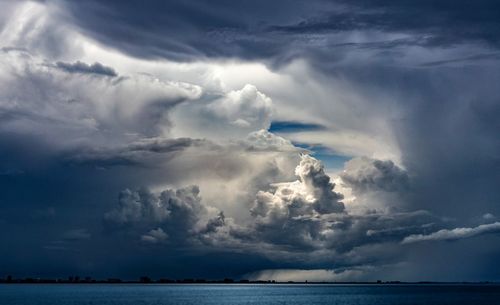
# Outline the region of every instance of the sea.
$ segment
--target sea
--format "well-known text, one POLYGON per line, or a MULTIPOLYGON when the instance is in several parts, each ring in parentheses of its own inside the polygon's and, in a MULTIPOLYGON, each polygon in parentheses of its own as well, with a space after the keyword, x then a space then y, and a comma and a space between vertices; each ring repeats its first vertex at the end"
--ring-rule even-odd
POLYGON ((324 305, 328 304, 349 305, 359 304, 374 305, 407 305, 414 304, 439 305, 443 304, 456 305, 466 304, 471 305, 500 305, 500 285, 486 284, 465 285, 460 284, 448 285, 442 284, 436 285, 418 284, 412 285, 400 284, 394 285, 384 284, 380 285, 312 284, 153 284, 0 284, 0 305, 7 305, 192 305, 231 305, 235 304, 256 305, 324 305))

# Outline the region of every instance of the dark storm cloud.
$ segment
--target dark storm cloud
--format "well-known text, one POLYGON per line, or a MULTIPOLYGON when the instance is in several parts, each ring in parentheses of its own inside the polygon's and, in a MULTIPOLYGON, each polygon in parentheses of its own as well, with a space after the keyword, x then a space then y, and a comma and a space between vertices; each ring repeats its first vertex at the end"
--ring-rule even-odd
POLYGON ((18 52, 23 53, 27 55, 31 54, 30 53, 28 50, 28 49, 20 47, 2 47, 0 50, 1 50, 6 53, 11 52, 18 52))
POLYGON ((66 241, 74 241, 85 240, 91 238, 91 234, 85 229, 74 229, 67 231, 63 234, 62 238, 66 241))
POLYGON ((417 45, 433 47, 472 42, 479 42, 497 47, 500 40, 500 7, 496 1, 485 0, 479 1, 417 1, 339 1, 308 1, 307 5, 298 1, 258 1, 248 2, 218 1, 203 2, 187 1, 150 1, 145 5, 139 1, 83 1, 66 1, 67 6, 79 25, 99 40, 125 50, 135 55, 147 57, 156 56, 185 60, 202 57, 270 58, 280 62, 299 55, 308 56, 319 51, 342 46, 377 48, 390 48, 407 45, 417 45), (410 34, 411 38, 388 39, 384 41, 366 43, 345 41, 314 43, 315 39, 322 39, 332 34, 350 31, 375 31, 410 34))
MULTIPOLYGON (((154 56, 164 56, 176 59, 188 59, 196 57, 205 57, 235 56, 244 55, 255 58, 259 53, 263 55, 273 55, 260 46, 269 45, 270 39, 257 39, 252 32, 252 28, 261 27, 253 22, 269 22, 265 19, 282 19, 276 13, 286 17, 286 11, 291 11, 279 3, 257 3, 237 3, 230 1, 200 2, 194 1, 151 1, 145 6, 141 1, 111 1, 105 2, 91 1, 85 2, 67 1, 67 6, 76 18, 77 22, 92 35, 105 43, 117 46, 136 55, 149 57, 154 56), (105 27, 101 26, 105 21, 109 25, 105 27)), ((305 8, 299 1, 294 1, 297 6, 305 8)))
POLYGON ((488 54, 481 54, 458 58, 449 59, 436 61, 432 61, 421 64, 421 66, 425 67, 429 67, 438 66, 449 64, 456 64, 471 63, 477 61, 499 60, 500 60, 500 53, 492 53, 488 54))
POLYGON ((416 192, 411 192, 413 205, 426 209, 431 209, 441 214, 453 217, 470 217, 471 210, 480 215, 487 211, 497 212, 500 195, 495 187, 500 179, 500 160, 499 156, 500 142, 498 136, 500 125, 497 118, 500 113, 500 107, 498 89, 495 84, 500 78, 495 65, 488 67, 475 67, 445 68, 422 74, 415 71, 405 71, 399 75, 387 75, 386 81, 396 81, 396 78, 412 75, 409 82, 399 82, 400 90, 419 90, 423 93, 411 94, 412 98, 407 99, 405 105, 408 114, 403 121, 393 121, 406 169, 414 178, 412 183, 416 192))
POLYGON ((432 1, 361 1, 335 1, 345 5, 342 10, 327 12, 323 16, 304 20, 297 24, 273 27, 276 30, 291 33, 318 33, 334 31, 367 30, 378 30, 386 32, 398 32, 415 34, 417 38, 413 43, 428 46, 440 46, 471 41, 481 41, 495 45, 499 44, 498 31, 500 7, 496 1, 487 0, 481 1, 452 1, 448 0, 436 2, 432 1))
POLYGON ((205 145, 211 145, 208 141, 204 140, 187 138, 167 139, 169 138, 144 138, 120 147, 111 148, 105 147, 100 148, 94 147, 78 147, 63 153, 63 158, 67 164, 83 165, 107 168, 115 166, 153 166, 157 165, 155 161, 160 159, 164 162, 174 157, 178 153, 190 147, 205 145))
POLYGON ((9 176, 20 175, 24 174, 24 171, 18 169, 8 168, 9 169, 4 169, 1 171, 0 172, 0 176, 9 176))
POLYGON ((210 239, 209 235, 217 233, 218 228, 225 226, 225 217, 222 211, 215 212, 213 207, 211 212, 202 202, 199 187, 195 185, 177 189, 165 189, 159 193, 155 193, 145 188, 134 191, 127 189, 119 193, 118 206, 104 215, 106 227, 116 234, 127 232, 135 239, 152 244, 163 242, 167 242, 172 246, 189 245, 194 251, 197 247, 196 242, 210 239))
POLYGON ((116 72, 113 68, 105 66, 97 62, 93 64, 87 64, 83 62, 78 61, 74 63, 57 62, 56 65, 59 68, 69 73, 82 73, 95 74, 113 77, 117 76, 116 72))
POLYGON ((385 160, 385 161, 366 158, 356 158, 346 162, 346 170, 340 174, 340 176, 345 184, 355 192, 377 191, 381 190, 387 192, 402 192, 408 190, 409 186, 409 178, 407 172, 403 170, 389 160, 385 160))
POLYGON ((168 234, 165 233, 162 228, 156 228, 158 229, 154 229, 150 230, 147 234, 141 236, 141 240, 147 243, 159 243, 165 241, 167 238, 168 240, 168 234))
MULTIPOLYGON (((99 275, 137 276, 146 273, 156 276, 235 276, 261 269, 292 268, 352 268, 375 267, 404 260, 407 249, 415 250, 425 240, 456 240, 490 234, 477 241, 469 268, 481 267, 481 252, 498 253, 498 224, 468 225, 469 219, 488 212, 499 215, 500 147, 498 54, 492 50, 499 45, 498 5, 492 1, 299 1, 147 1, 46 1, 67 8, 71 15, 39 15, 22 30, 22 40, 13 39, 16 47, 3 46, 0 104, 0 210, 3 229, 0 233, 0 241, 10 246, 0 248, 0 269, 61 275, 76 271, 99 275), (269 128, 288 135, 299 132, 311 135, 332 130, 313 120, 327 110, 343 111, 337 100, 346 100, 345 123, 331 117, 331 124, 350 125, 359 116, 368 130, 376 120, 389 128, 401 155, 400 162, 367 158, 356 164, 350 162, 340 177, 357 198, 349 204, 318 162, 308 159, 293 177, 293 168, 284 176, 282 164, 302 150, 287 140, 263 130, 251 133, 246 140, 225 145, 187 138, 165 138, 173 125, 171 109, 195 100, 204 108, 203 88, 155 79, 163 71, 122 77, 99 57, 94 65, 78 61, 81 50, 71 48, 76 34, 97 39, 101 44, 138 57, 172 59, 182 61, 228 58, 262 60, 283 64, 293 58, 308 58, 311 70, 287 73, 318 85, 315 89, 326 96, 325 101, 305 100, 295 109, 318 107, 308 119, 279 117, 269 128), (221 183, 205 187, 244 211, 249 223, 241 222, 202 199, 201 186, 182 187, 191 184, 194 177, 202 182, 220 179, 221 183), (344 96, 323 89, 337 82, 348 87, 344 96), (352 64, 336 67, 331 63, 350 55, 352 64), (412 68, 398 60, 405 57, 416 58, 412 68), (474 45, 472 56, 467 48, 455 50, 458 44, 474 45), (75 20, 75 34, 62 26, 75 20), (366 210, 351 212, 362 203, 367 205, 366 210), (229 199, 222 196, 232 193, 239 194, 229 199), (57 253, 72 250, 72 256, 57 253), (377 199, 385 205, 374 207, 377 199)), ((208 118, 189 110, 181 122, 208 135, 237 130, 237 139, 242 137, 236 124, 247 123, 264 109, 263 123, 250 124, 249 131, 268 127, 271 120, 271 102, 255 109, 258 99, 221 98, 208 118)), ((302 145, 321 156, 331 154, 332 147, 321 146, 321 138, 302 145)), ((453 255, 462 271, 465 245, 458 242, 453 255)), ((262 95, 254 85, 248 85, 231 94, 262 95)), ((429 266, 429 247, 417 253, 423 267, 429 266)), ((440 270, 436 269, 424 277, 431 280, 440 270)), ((134 60, 115 67, 128 67, 134 60)), ((13 20, 14 29, 23 23, 13 20)), ((11 14, 8 7, 0 16, 11 14)), ((466 270, 454 280, 470 273, 466 270)))
POLYGON ((141 189, 134 191, 127 189, 120 193, 117 206, 104 215, 114 237, 128 237, 128 242, 139 241, 145 244, 158 246, 165 245, 172 252, 184 250, 193 252, 204 251, 224 250, 230 253, 244 252, 249 255, 269 257, 276 265, 280 263, 291 263, 302 268, 323 267, 347 268, 368 264, 381 263, 391 256, 387 251, 409 234, 423 234, 441 225, 440 220, 428 212, 422 211, 399 213, 383 213, 371 212, 363 214, 351 214, 344 210, 340 195, 334 192, 335 185, 329 182, 329 177, 325 175, 319 162, 311 157, 304 156, 296 171, 299 181, 276 183, 269 192, 258 192, 253 207, 247 212, 252 215, 252 221, 245 223, 237 223, 232 217, 226 217, 223 212, 201 203, 201 195, 197 186, 178 189, 168 189, 156 192, 146 189, 141 189), (386 245, 386 249, 373 250, 381 245, 386 245), (372 249, 372 253, 364 253, 368 249, 372 249))
POLYGON ((192 228, 196 222, 198 217, 202 216, 205 208, 201 203, 201 199, 199 195, 199 189, 196 185, 182 189, 174 190, 169 189, 161 192, 158 196, 146 189, 135 191, 125 190, 120 193, 118 203, 118 207, 105 215, 106 221, 120 225, 125 225, 137 223, 146 224, 160 224, 169 218, 169 223, 174 222, 186 231, 192 228))

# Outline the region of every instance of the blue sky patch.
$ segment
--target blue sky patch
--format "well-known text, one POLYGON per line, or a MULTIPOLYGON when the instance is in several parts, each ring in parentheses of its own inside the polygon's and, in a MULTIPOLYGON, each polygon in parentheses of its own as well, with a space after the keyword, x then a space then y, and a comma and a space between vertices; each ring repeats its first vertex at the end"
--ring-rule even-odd
POLYGON ((305 143, 293 142, 294 145, 311 151, 313 156, 318 159, 322 161, 323 164, 327 170, 339 170, 344 167, 344 163, 351 159, 353 157, 337 154, 330 149, 320 144, 311 144, 305 143))
POLYGON ((306 123, 294 121, 275 121, 271 123, 271 125, 268 131, 275 133, 287 133, 296 132, 311 131, 324 130, 325 128, 323 125, 311 123, 306 123))

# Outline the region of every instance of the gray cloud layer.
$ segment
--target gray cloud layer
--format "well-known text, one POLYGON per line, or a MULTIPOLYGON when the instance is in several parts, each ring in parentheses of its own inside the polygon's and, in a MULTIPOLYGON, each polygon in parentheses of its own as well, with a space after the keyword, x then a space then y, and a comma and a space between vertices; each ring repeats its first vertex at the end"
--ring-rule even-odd
POLYGON ((463 43, 478 42, 498 46, 498 3, 488 0, 475 1, 473 5, 468 1, 441 1, 437 5, 428 1, 400 1, 396 3, 389 1, 311 1, 306 5, 299 1, 256 1, 244 4, 221 0, 209 2, 177 1, 150 1, 147 8, 137 11, 138 1, 108 1, 104 4, 93 1, 78 2, 64 1, 78 24, 99 40, 124 49, 138 56, 162 56, 183 60, 201 57, 272 58, 278 62, 299 56, 326 56, 334 60, 338 55, 327 50, 349 47, 354 48, 387 49, 415 45, 427 47, 441 47, 463 43), (358 33, 364 31, 401 34, 373 40, 359 41, 341 33, 358 33))
POLYGON ((455 228, 450 230, 446 229, 440 230, 436 232, 426 235, 422 234, 412 235, 405 237, 402 242, 404 244, 426 241, 453 240, 468 238, 488 233, 494 233, 500 231, 500 223, 498 222, 488 224, 483 224, 476 227, 470 228, 455 228))
POLYGON ((114 77, 118 75, 117 74, 112 67, 107 67, 97 62, 91 65, 78 61, 74 63, 57 62, 56 65, 59 68, 70 73, 84 73, 97 74, 114 77))

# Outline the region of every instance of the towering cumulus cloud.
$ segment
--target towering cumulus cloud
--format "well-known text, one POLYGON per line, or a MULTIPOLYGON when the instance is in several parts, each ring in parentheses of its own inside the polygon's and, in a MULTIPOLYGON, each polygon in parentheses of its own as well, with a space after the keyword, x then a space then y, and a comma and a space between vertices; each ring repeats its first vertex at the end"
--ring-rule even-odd
POLYGON ((136 223, 153 224, 160 224, 168 220, 169 223, 176 225, 177 230, 181 226, 188 230, 194 227, 200 217, 207 212, 205 208, 201 203, 201 199, 199 196, 199 188, 194 186, 174 190, 169 189, 162 191, 158 196, 145 189, 132 192, 127 189, 120 193, 119 200, 119 207, 105 215, 105 219, 120 224, 132 224, 136 223))
POLYGON ((343 198, 341 194, 334 192, 334 184, 330 182, 330 177, 324 173, 324 169, 319 161, 307 155, 303 155, 299 164, 295 170, 295 174, 300 178, 297 181, 288 183, 277 183, 272 185, 274 189, 273 192, 266 192, 260 191, 257 195, 255 205, 252 209, 252 214, 264 217, 281 214, 293 217, 303 215, 338 213, 344 211, 344 205, 340 200, 343 198))

